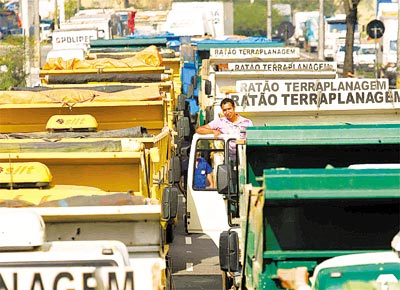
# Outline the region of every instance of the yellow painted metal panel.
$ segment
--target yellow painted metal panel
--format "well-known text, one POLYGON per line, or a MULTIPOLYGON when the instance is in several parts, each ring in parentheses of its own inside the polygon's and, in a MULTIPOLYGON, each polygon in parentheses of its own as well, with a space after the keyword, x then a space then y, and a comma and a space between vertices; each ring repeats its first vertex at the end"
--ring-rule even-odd
POLYGON ((0 162, 15 162, 40 161, 48 167, 53 177, 52 184, 65 185, 71 185, 92 186, 107 191, 116 191, 125 192, 130 191, 142 192, 145 196, 147 192, 144 187, 141 166, 142 153, 138 152, 45 152, 36 152, 32 153, 0 153, 0 162))
POLYGON ((104 103, 78 104, 71 108, 61 106, 52 104, 16 105, 10 106, 0 105, 0 133, 23 132, 34 132, 45 131, 46 124, 49 118, 54 115, 61 115, 89 114, 95 117, 98 123, 98 130, 105 130, 120 129, 139 126, 144 127, 151 131, 160 130, 164 125, 164 105, 162 101, 147 102, 104 103))

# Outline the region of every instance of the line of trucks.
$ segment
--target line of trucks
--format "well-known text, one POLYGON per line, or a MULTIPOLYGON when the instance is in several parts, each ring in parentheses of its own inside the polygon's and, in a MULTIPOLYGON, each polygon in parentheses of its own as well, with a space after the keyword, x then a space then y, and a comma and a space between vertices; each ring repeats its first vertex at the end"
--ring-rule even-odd
POLYGON ((221 115, 220 102, 225 96, 233 99, 238 113, 251 119, 255 126, 247 128, 245 139, 230 135, 222 135, 217 139, 212 135, 193 135, 188 170, 186 215, 184 220, 187 233, 205 233, 214 241, 219 250, 223 289, 303 289, 299 286, 317 289, 398 289, 400 276, 400 261, 397 249, 392 251, 390 243, 399 231, 400 179, 399 151, 400 147, 399 90, 390 90, 387 79, 337 79, 335 62, 300 62, 298 49, 292 47, 258 48, 228 47, 211 47, 209 59, 203 60, 199 101, 201 119, 206 123, 221 115), (196 189, 194 181, 195 157, 199 153, 212 165, 216 188, 196 189))
POLYGON ((2 207, 12 207, 15 211, 4 211, 2 226, 8 227, 9 231, 4 231, 4 244, 0 259, 3 289, 38 289, 44 289, 170 289, 168 258, 168 248, 173 239, 173 233, 177 220, 177 198, 178 190, 174 185, 175 169, 179 172, 178 163, 174 163, 177 133, 174 129, 174 121, 176 117, 176 102, 172 71, 161 65, 161 58, 156 49, 150 48, 135 55, 130 66, 122 67, 117 65, 110 67, 110 59, 103 62, 97 61, 94 69, 87 63, 64 69, 43 69, 41 73, 43 87, 1 92, 0 116, 0 187, 2 207), (117 75, 121 79, 119 83, 103 80, 117 75), (98 80, 82 82, 93 77, 98 80), (19 229, 18 224, 26 225, 19 229))
MULTIPOLYGON (((182 75, 186 63, 180 63, 181 92, 175 87, 174 72, 163 66, 159 53, 152 48, 136 53, 127 66, 109 66, 111 59, 78 62, 72 67, 41 70, 43 87, 1 92, 0 103, 0 192, 4 215, 28 225, 23 236, 16 235, 10 223, 4 223, 0 257, 0 285, 16 285, 24 272, 30 278, 27 283, 32 287, 53 288, 59 283, 84 289, 171 289, 168 252, 176 222, 183 222, 188 233, 206 233, 219 248, 224 289, 288 289, 294 273, 322 274, 330 279, 343 277, 350 265, 343 262, 324 267, 323 260, 350 254, 390 250, 390 242, 399 230, 399 205, 400 91, 389 89, 387 79, 336 79, 336 63, 299 61, 299 49, 276 43, 198 41, 193 52, 202 62, 189 79, 182 75), (187 108, 195 100, 199 110, 195 126, 209 122, 220 115, 219 103, 225 96, 234 99, 238 113, 251 119, 255 126, 247 129, 245 140, 232 135, 213 136, 193 134, 192 112, 187 108), (195 156, 200 152, 212 166, 217 188, 194 189, 195 156), (186 201, 184 221, 177 220, 178 184, 184 192, 186 201), (181 173, 186 172, 183 187, 181 173)), ((370 275, 387 285, 400 278, 397 256, 390 258, 391 266, 370 275)), ((312 285, 330 285, 317 278, 312 285)))

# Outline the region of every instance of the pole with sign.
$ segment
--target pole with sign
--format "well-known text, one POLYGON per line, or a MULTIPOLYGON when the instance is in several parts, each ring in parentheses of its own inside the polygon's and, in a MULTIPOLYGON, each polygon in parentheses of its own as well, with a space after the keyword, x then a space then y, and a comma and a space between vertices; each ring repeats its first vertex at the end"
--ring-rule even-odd
POLYGON ((374 39, 375 47, 375 65, 374 67, 375 71, 374 73, 376 77, 378 77, 378 73, 377 52, 378 54, 377 45, 377 39, 381 38, 383 35, 385 31, 385 27, 382 21, 378 20, 371 20, 367 25, 367 32, 368 36, 374 39))

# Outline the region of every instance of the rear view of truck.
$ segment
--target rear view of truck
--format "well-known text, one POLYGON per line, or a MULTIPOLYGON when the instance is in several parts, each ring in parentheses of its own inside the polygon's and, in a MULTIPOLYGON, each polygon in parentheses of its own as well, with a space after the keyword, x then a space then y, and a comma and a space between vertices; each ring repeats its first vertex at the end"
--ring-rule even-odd
MULTIPOLYGON (((167 150, 160 142, 153 143, 160 147, 145 148, 145 138, 141 138, 144 143, 135 143, 128 149, 122 149, 124 141, 116 139, 112 140, 59 141, 51 143, 29 140, 2 142, 3 152, 0 158, 0 178, 2 201, 1 205, 7 207, 27 207, 32 209, 42 217, 46 226, 46 241, 68 241, 72 242, 106 240, 118 240, 126 246, 133 266, 137 268, 137 279, 143 289, 166 286, 168 244, 172 241, 175 215, 171 211, 176 212, 176 207, 170 206, 176 198, 171 195, 172 188, 163 183, 161 172, 167 172, 168 161, 159 154, 158 149, 167 150)), ((164 132, 164 145, 171 141, 164 132)), ((148 137, 149 143, 153 142, 152 137, 148 137)))
POLYGON ((221 269, 225 272, 226 284, 235 285, 236 289, 285 289, 285 283, 279 279, 279 272, 305 266, 311 275, 316 266, 324 260, 340 255, 390 250, 390 242, 399 230, 399 205, 400 171, 399 164, 400 124, 287 126, 254 127, 247 129, 246 145, 239 145, 238 195, 228 193, 236 192, 229 186, 218 185, 220 189, 228 188, 225 192, 232 205, 231 209, 239 209, 239 214, 231 212, 240 226, 239 235, 233 230, 222 234, 220 240, 220 257, 221 269))
POLYGON ((173 240, 173 229, 176 223, 177 189, 172 186, 170 161, 174 154, 174 132, 171 127, 173 100, 163 89, 173 92, 173 87, 158 83, 127 86, 106 86, 116 92, 105 92, 96 87, 81 89, 47 89, 40 92, 28 91, 2 92, 0 128, 0 154, 2 207, 30 207, 42 217, 46 225, 46 241, 74 241, 117 240, 124 243, 134 266, 138 269, 138 282, 141 289, 168 288, 167 273, 168 244, 173 240))
POLYGON ((11 222, 2 222, 0 226, 0 286, 4 289, 127 289, 140 289, 140 268, 131 267, 127 249, 123 243, 114 240, 78 241, 61 241, 45 242, 45 225, 42 218, 34 210, 26 208, 0 208, 0 213, 3 219, 11 222))

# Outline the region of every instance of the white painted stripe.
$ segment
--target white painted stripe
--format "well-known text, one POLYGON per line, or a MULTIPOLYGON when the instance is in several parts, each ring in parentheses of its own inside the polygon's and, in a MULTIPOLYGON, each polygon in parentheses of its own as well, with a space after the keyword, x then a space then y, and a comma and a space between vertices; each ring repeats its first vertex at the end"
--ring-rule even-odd
POLYGON ((192 244, 192 240, 191 237, 185 237, 185 243, 189 245, 190 244, 192 244))
POLYGON ((187 263, 186 264, 186 271, 188 271, 193 272, 193 263, 189 262, 187 263))

